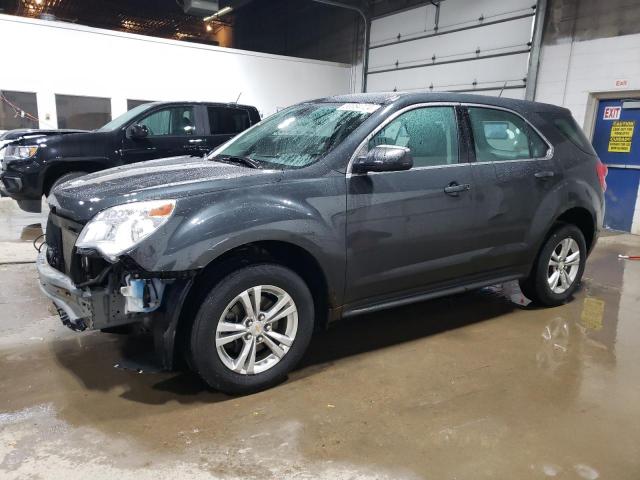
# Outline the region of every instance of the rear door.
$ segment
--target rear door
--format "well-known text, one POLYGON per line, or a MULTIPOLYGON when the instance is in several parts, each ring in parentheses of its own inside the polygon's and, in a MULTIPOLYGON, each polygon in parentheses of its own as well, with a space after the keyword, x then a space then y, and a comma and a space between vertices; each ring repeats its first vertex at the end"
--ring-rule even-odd
POLYGON ((206 113, 207 123, 205 126, 206 130, 206 138, 205 149, 211 150, 225 142, 250 127, 252 123, 249 110, 238 106, 223 106, 206 106, 206 113))
POLYGON ((530 263, 530 251, 532 240, 528 235, 533 219, 547 194, 561 181, 562 171, 553 157, 550 146, 535 129, 518 114, 494 107, 482 106, 468 106, 465 114, 471 133, 472 152, 474 159, 472 163, 475 205, 475 241, 482 254, 477 260, 482 271, 507 270, 530 263))
POLYGON ((155 110, 137 121, 136 123, 147 128, 148 136, 144 138, 130 138, 127 134, 123 141, 122 155, 125 163, 132 163, 147 160, 175 156, 195 154, 194 145, 204 142, 204 135, 197 135, 202 132, 202 127, 197 125, 197 108, 193 105, 173 105, 155 110))

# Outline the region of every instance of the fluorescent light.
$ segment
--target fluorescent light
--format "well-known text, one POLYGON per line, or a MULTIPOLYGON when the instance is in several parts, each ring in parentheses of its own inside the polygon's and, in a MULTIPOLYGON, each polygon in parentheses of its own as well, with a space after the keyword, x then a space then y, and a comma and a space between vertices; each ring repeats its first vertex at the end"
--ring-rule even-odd
POLYGON ((214 14, 210 16, 204 18, 203 21, 207 22, 208 21, 226 14, 232 11, 232 7, 228 6, 226 6, 214 14))

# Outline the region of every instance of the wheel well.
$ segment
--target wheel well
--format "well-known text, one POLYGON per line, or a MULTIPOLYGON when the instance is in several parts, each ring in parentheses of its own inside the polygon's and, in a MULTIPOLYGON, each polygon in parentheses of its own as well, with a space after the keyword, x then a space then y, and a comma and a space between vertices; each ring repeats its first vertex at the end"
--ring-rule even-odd
POLYGON ((576 226, 580 229, 584 236, 587 248, 587 251, 590 251, 593 244, 595 233, 595 223, 593 218, 589 211, 583 208, 575 207, 566 211, 557 218, 557 221, 572 224, 576 226))
POLYGON ((43 182, 43 187, 42 191, 45 196, 48 196, 51 188, 56 181, 62 176, 66 174, 78 171, 90 173, 104 169, 105 167, 101 164, 94 162, 72 162, 74 163, 61 162, 60 164, 49 167, 46 172, 43 182))
POLYGON ((188 344, 192 324, 199 307, 205 297, 213 286, 233 271, 250 265, 262 263, 275 263, 289 268, 298 274, 305 281, 311 292, 314 302, 316 328, 320 329, 326 326, 330 304, 327 281, 324 273, 316 259, 306 250, 296 245, 279 241, 261 241, 237 247, 215 259, 197 274, 191 289, 184 302, 177 328, 174 357, 175 361, 179 361, 181 352, 188 352, 188 344))

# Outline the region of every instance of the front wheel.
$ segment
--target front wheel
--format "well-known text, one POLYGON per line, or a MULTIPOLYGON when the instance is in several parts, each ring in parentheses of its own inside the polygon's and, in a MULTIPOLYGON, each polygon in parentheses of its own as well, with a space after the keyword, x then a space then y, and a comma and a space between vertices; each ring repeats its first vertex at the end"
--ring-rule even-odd
POLYGON ((556 306, 565 303, 577 289, 583 274, 585 266, 587 249, 585 240, 581 230, 574 225, 567 224, 560 226, 552 233, 543 246, 529 277, 520 282, 520 286, 524 294, 533 301, 548 306, 556 306))
POLYGON ((313 331, 314 319, 314 308, 312 296, 305 282, 294 272, 279 265, 265 264, 251 266, 235 271, 216 284, 205 298, 196 316, 191 335, 191 350, 194 367, 198 374, 212 387, 229 394, 247 394, 267 388, 281 382, 300 360, 308 345, 313 331))

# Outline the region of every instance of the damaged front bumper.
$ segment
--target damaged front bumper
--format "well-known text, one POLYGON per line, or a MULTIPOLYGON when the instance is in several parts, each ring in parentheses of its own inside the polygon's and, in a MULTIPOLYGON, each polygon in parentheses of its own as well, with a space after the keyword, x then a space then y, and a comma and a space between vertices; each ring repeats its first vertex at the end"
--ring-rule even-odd
POLYGON ((40 251, 36 262, 41 289, 54 303, 64 324, 73 330, 102 329, 143 321, 161 305, 166 284, 172 280, 148 279, 138 279, 130 274, 114 275, 105 275, 101 284, 88 287, 81 284, 76 285, 69 276, 51 266, 47 260, 47 249, 46 244, 40 251))
MULTIPOLYGON (((114 264, 108 264, 103 268, 99 262, 96 269, 91 268, 75 283, 72 277, 53 267, 47 259, 47 243, 39 253, 36 263, 42 292, 52 300, 64 325, 76 331, 89 330, 106 330, 128 324, 139 324, 152 333, 156 355, 161 366, 166 369, 173 369, 180 360, 175 354, 184 341, 183 332, 178 328, 186 300, 191 290, 197 271, 169 272, 156 273, 145 271, 125 256, 114 264)), ((63 260, 58 263, 62 268, 73 270, 73 265, 83 265, 85 259, 91 263, 89 258, 71 248, 65 249, 63 243, 60 249, 52 249, 53 258, 61 251, 70 255, 69 268, 63 260)))
POLYGON ((70 328, 74 330, 81 331, 86 329, 93 315, 91 301, 91 294, 76 287, 69 277, 49 265, 46 258, 46 246, 43 246, 38 255, 36 262, 41 289, 45 295, 51 299, 57 309, 63 323, 70 328))

